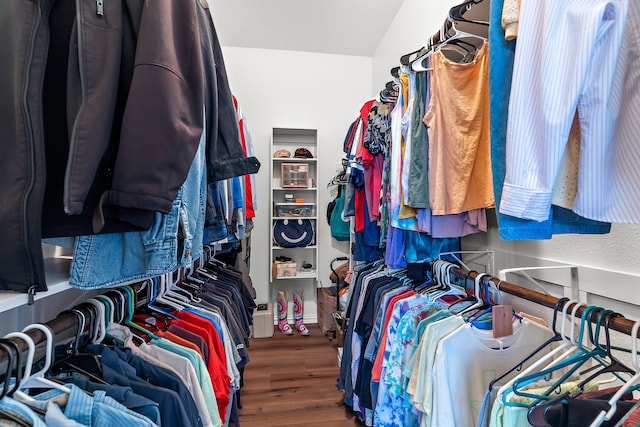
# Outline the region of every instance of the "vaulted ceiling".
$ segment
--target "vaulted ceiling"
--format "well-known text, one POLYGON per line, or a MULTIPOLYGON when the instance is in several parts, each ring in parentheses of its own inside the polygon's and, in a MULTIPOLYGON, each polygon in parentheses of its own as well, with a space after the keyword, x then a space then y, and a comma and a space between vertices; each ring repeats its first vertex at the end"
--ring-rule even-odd
POLYGON ((301 51, 361 56, 372 56, 390 24, 404 0, 216 0, 212 0, 214 20, 220 41, 223 46, 260 48, 301 51))

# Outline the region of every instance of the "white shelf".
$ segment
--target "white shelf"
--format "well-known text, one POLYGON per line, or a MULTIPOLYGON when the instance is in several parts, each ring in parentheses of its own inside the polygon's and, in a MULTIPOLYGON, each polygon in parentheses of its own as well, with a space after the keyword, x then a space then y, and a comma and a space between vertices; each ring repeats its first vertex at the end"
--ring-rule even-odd
POLYGON ((318 160, 315 158, 272 158, 273 163, 274 162, 283 162, 300 163, 315 162, 318 160))
POLYGON ((276 246, 273 246, 273 250, 278 250, 297 249, 317 249, 317 245, 307 245, 309 246, 294 248, 288 248, 276 246))
POLYGON ((273 220, 284 220, 286 219, 291 220, 302 219, 317 220, 317 216, 310 217, 300 216, 281 216, 279 217, 275 216, 274 215, 273 220))
MULTIPOLYGON (((48 291, 44 292, 37 292, 34 298, 36 301, 70 289, 69 280, 69 270, 71 259, 65 258, 50 258, 45 260, 45 268, 48 291)), ((9 291, 0 291, 0 312, 8 311, 21 306, 26 306, 28 303, 28 294, 9 291)))
POLYGON ((290 188, 277 187, 273 187, 272 190, 277 191, 316 191, 317 189, 317 187, 305 187, 299 188, 293 187, 295 188, 288 187, 290 188))
POLYGON ((276 280, 281 280, 302 279, 316 279, 317 275, 315 270, 311 271, 305 271, 307 272, 298 271, 296 275, 295 276, 291 276, 274 278, 276 280))
MULTIPOLYGON (((275 221, 288 220, 293 221, 301 219, 311 221, 316 225, 322 215, 318 210, 319 196, 318 177, 321 165, 318 159, 318 131, 313 129, 272 128, 271 153, 275 153, 279 149, 287 150, 293 155, 298 148, 308 149, 313 158, 297 158, 293 157, 283 158, 275 157, 271 154, 270 170, 270 204, 273 209, 270 215, 272 225, 275 221), (305 187, 282 187, 283 179, 282 172, 296 169, 289 165, 299 163, 308 165, 302 172, 306 173, 308 177, 295 180, 287 174, 285 183, 292 182, 309 185, 305 187), (304 212, 313 216, 280 216, 289 212, 288 207, 295 209, 305 208, 304 212), (290 194, 304 199, 304 203, 289 203, 284 200, 284 194, 290 194)), ((296 285, 302 286, 308 289, 311 285, 310 280, 318 282, 318 267, 319 255, 317 230, 311 245, 304 247, 285 248, 276 245, 274 240, 270 238, 269 263, 270 269, 274 259, 278 256, 284 254, 291 258, 300 266, 303 261, 313 265, 314 271, 297 272, 297 276, 274 278, 269 271, 269 280, 272 284, 276 281, 283 287, 296 285), (306 280, 304 284, 295 283, 295 279, 306 280), (292 280, 289 284, 280 280, 292 280)), ((274 298, 275 287, 270 287, 271 297, 274 298)))

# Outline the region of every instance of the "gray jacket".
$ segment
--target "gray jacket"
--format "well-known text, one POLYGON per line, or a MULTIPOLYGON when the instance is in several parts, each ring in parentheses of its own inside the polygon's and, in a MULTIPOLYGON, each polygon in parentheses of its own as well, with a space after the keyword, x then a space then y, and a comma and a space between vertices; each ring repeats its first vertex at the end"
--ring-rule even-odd
MULTIPOLYGON (((0 5, 0 25, 10 36, 0 39, 0 54, 5 64, 0 71, 0 134, 0 233, 12 243, 0 249, 0 289, 25 290, 46 290, 40 244, 41 238, 146 229, 151 225, 155 211, 169 212, 178 189, 185 179, 196 151, 203 126, 202 108, 205 103, 205 81, 197 2, 193 0, 1 0, 0 5)), ((238 163, 236 151, 230 150, 228 159, 239 164, 227 174, 243 175, 249 158, 238 163)), ((217 150, 210 157, 225 164, 224 151, 217 150)), ((239 139, 227 143, 241 146, 239 139)))

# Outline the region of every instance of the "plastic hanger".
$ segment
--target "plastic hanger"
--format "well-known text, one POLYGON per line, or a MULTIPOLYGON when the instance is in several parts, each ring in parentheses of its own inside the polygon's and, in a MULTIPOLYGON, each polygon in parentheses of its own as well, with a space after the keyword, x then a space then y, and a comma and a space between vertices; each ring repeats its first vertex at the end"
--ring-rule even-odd
POLYGON ((148 330, 134 322, 133 323, 133 318, 135 310, 135 293, 132 288, 126 286, 115 290, 121 295, 124 302, 125 308, 125 315, 122 323, 132 330, 133 337, 140 339, 146 342, 143 338, 135 334, 136 331, 142 333, 146 336, 152 339, 158 339, 160 338, 148 330))
POLYGON ((426 44, 425 48, 421 54, 412 62, 410 66, 413 71, 418 72, 431 71, 432 69, 428 65, 426 60, 433 54, 435 45, 434 41, 432 36, 426 44))
MULTIPOLYGON (((464 31, 458 27, 457 23, 463 22, 477 24, 484 26, 488 26, 488 22, 482 21, 471 20, 464 18, 461 12, 464 8, 468 8, 474 4, 480 3, 480 1, 471 0, 451 8, 448 15, 439 32, 430 37, 425 46, 425 51, 414 60, 411 64, 411 68, 417 72, 430 70, 425 61, 435 52, 443 48, 455 40, 463 38, 469 38, 478 39, 486 43, 486 37, 480 34, 476 34, 464 31)), ((475 47, 476 52, 479 47, 475 47)), ((470 53, 468 49, 464 49, 470 53)))
POLYGON ((171 303, 167 303, 157 296, 162 292, 162 285, 165 279, 164 275, 153 279, 152 284, 149 288, 149 302, 147 305, 148 308, 152 310, 162 314, 172 319, 176 319, 177 318, 164 309, 156 305, 156 302, 162 303, 175 310, 180 310, 175 304, 171 303))
POLYGON ((635 371, 619 360, 612 352, 609 324, 612 317, 622 317, 622 315, 609 310, 605 310, 600 313, 599 320, 603 318, 605 323, 604 325, 605 339, 605 350, 609 363, 590 375, 590 376, 584 379, 579 385, 580 391, 578 394, 582 392, 583 386, 597 377, 607 373, 625 373, 634 374, 635 371))
MULTIPOLYGON (((13 332, 4 336, 5 339, 12 338, 21 338, 28 346, 26 363, 21 380, 15 380, 18 385, 13 395, 27 401, 36 400, 21 390, 32 387, 43 388, 52 388, 57 389, 66 393, 70 393, 69 389, 43 377, 44 370, 37 373, 32 376, 31 371, 35 353, 35 344, 32 338, 24 332, 13 332)), ((47 371, 50 365, 51 355, 48 343, 47 345, 47 354, 45 358, 45 367, 47 371)), ((50 329, 46 334, 48 339, 51 335, 50 329)), ((35 328, 34 324, 29 327, 35 328)), ((30 329, 27 326, 26 330, 30 329)))
POLYGON ((459 312, 458 315, 462 315, 470 312, 476 309, 483 307, 485 304, 480 295, 481 293, 481 286, 480 284, 483 278, 488 275, 485 273, 478 273, 474 280, 474 296, 477 302, 459 312))
POLYGON ((546 426, 547 424, 545 416, 548 408, 564 400, 574 398, 581 394, 586 384, 604 373, 622 372, 633 373, 633 371, 614 357, 611 353, 609 328, 608 324, 612 316, 618 315, 610 310, 601 310, 598 316, 595 342, 594 343, 597 349, 602 349, 598 343, 599 332, 601 325, 601 320, 605 318, 605 325, 606 353, 610 360, 610 363, 581 381, 577 386, 578 392, 566 392, 557 396, 550 400, 531 409, 528 414, 528 420, 534 426, 546 426))
POLYGON ((106 335, 106 309, 102 302, 94 298, 90 298, 87 302, 95 307, 98 313, 96 320, 96 330, 91 342, 95 344, 101 343, 104 339, 106 335))
MULTIPOLYGON (((3 388, 0 394, 0 399, 1 399, 8 395, 12 396, 17 389, 21 380, 21 351, 17 344, 13 340, 7 339, 0 339, 0 347, 7 353, 7 371, 5 375, 5 380, 3 384, 3 388), (9 384, 12 377, 12 372, 14 368, 14 354, 17 354, 17 360, 15 366, 15 383, 11 390, 9 388, 9 384)), ((25 427, 30 427, 31 425, 27 420, 8 410, 0 410, 0 418, 11 421, 13 424, 25 427)))
POLYGON ((96 356, 89 354, 79 352, 82 337, 86 322, 86 318, 81 310, 73 309, 62 312, 71 314, 76 317, 77 325, 76 335, 71 348, 67 350, 67 356, 61 360, 55 362, 51 368, 54 373, 71 372, 77 372, 87 376, 92 380, 104 384, 108 384, 102 378, 102 371, 99 361, 96 356))
MULTIPOLYGON (((558 347, 545 354, 533 362, 532 364, 502 386, 497 393, 496 399, 501 399, 505 406, 529 407, 529 405, 518 403, 509 402, 508 397, 515 382, 524 376, 528 375, 553 358, 559 353, 563 351, 566 347, 571 345, 571 343, 567 341, 558 347)), ((495 380, 490 384, 489 389, 491 391, 496 382, 499 381, 507 375, 515 370, 522 368, 523 364, 530 360, 534 356, 544 349, 553 342, 558 341, 555 334, 550 341, 549 340, 512 369, 495 380)), ((563 316, 566 316, 566 309, 570 304, 568 301, 563 308, 563 316)))
POLYGON ((27 360, 27 366, 23 380, 20 385, 20 388, 50 388, 58 390, 68 394, 72 391, 69 388, 62 385, 45 377, 45 375, 49 370, 52 364, 54 347, 54 339, 53 334, 50 328, 41 324, 32 324, 25 327, 21 332, 25 333, 30 330, 37 329, 44 333, 46 340, 45 364, 42 370, 32 374, 30 373, 32 365, 29 364, 29 360, 27 360))
MULTIPOLYGON (((575 396, 580 393, 584 386, 603 372, 599 372, 584 379, 577 386, 579 393, 566 392, 555 396, 549 396, 555 390, 573 374, 581 366, 588 360, 595 360, 599 363, 603 363, 599 357, 604 356, 606 350, 596 343, 598 342, 602 319, 612 313, 610 310, 604 310, 600 307, 588 306, 583 313, 583 319, 589 318, 589 325, 594 315, 598 313, 596 334, 592 341, 595 349, 585 352, 583 349, 580 353, 564 362, 561 362, 548 369, 542 370, 549 375, 559 367, 563 368, 571 366, 566 373, 542 394, 536 395, 527 392, 523 390, 518 390, 514 385, 514 393, 523 396, 529 397, 535 400, 528 414, 528 420, 534 426, 546 426, 545 414, 548 408, 567 398, 575 396), (585 317, 585 312, 589 312, 585 317)), ((581 324, 581 333, 583 329, 581 324)))
MULTIPOLYGON (((2 339, 19 338, 24 341, 27 345, 27 357, 25 367, 23 373, 21 370, 21 365, 18 366, 18 370, 22 372, 20 380, 16 379, 17 389, 19 389, 24 380, 24 378, 29 376, 31 371, 35 350, 35 346, 34 342, 31 337, 26 334, 22 332, 11 332, 3 337, 2 339)), ((19 390, 14 390, 17 392, 19 390)))
POLYGON ((621 386, 608 402, 610 408, 608 411, 602 410, 590 425, 590 427, 596 427, 601 425, 606 420, 610 420, 616 412, 617 406, 617 402, 629 391, 638 387, 640 380, 640 366, 637 353, 638 347, 637 343, 638 339, 637 336, 640 325, 640 321, 636 321, 632 327, 631 336, 631 344, 632 364, 635 370, 635 374, 625 383, 621 386))
POLYGON ((108 298, 103 295, 100 295, 95 297, 96 300, 101 303, 104 304, 105 308, 105 327, 109 324, 114 322, 114 309, 113 302, 108 298))
MULTIPOLYGON (((581 307, 586 307, 587 305, 583 303, 576 302, 571 312, 569 337, 567 337, 564 332, 566 331, 565 326, 565 318, 563 318, 562 331, 562 338, 565 344, 570 344, 563 347, 566 351, 552 360, 544 369, 551 367, 555 364, 559 363, 579 350, 589 351, 584 347, 582 337, 578 343, 575 339, 575 323, 577 310, 581 307)), ((572 304, 570 302, 566 304, 572 304)), ((565 311, 563 308, 563 314, 565 311)))
POLYGON ((421 47, 420 48, 414 51, 401 56, 400 59, 400 64, 403 65, 409 65, 421 52, 421 51, 425 48, 421 47))
POLYGON ((473 5, 477 4, 482 3, 483 0, 470 0, 460 4, 452 7, 449 11, 448 15, 449 19, 453 21, 469 23, 481 25, 489 27, 489 21, 480 21, 466 18, 462 12, 464 10, 470 10, 473 5))
MULTIPOLYGON (((587 361, 593 358, 594 355, 601 353, 601 349, 597 347, 590 351, 583 351, 562 362, 556 363, 551 366, 534 373, 518 377, 513 383, 512 388, 513 393, 517 395, 534 399, 536 403, 542 400, 549 400, 548 395, 575 372, 581 366, 587 361), (534 395, 523 390, 525 386, 537 380, 545 378, 550 379, 554 372, 568 367, 568 370, 560 379, 556 381, 549 387, 545 393, 538 395, 534 395)), ((581 338, 584 332, 584 324, 591 321, 591 315, 599 310, 599 307, 590 306, 582 312, 580 336, 581 338)), ((505 400, 503 395, 503 403, 508 404, 505 400)))
POLYGON ((9 339, 0 339, 0 348, 3 349, 7 356, 7 370, 5 374, 2 390, 0 398, 14 393, 17 389, 21 380, 22 375, 21 372, 22 361, 21 354, 22 354, 20 349, 15 342, 9 339), (15 368, 15 383, 11 389, 10 386, 12 375, 15 368), (14 364, 14 354, 17 357, 14 364))
MULTIPOLYGON (((480 35, 467 32, 462 30, 458 28, 456 21, 452 20, 449 20, 450 26, 445 30, 444 37, 441 42, 435 47, 435 51, 439 51, 445 46, 449 45, 452 43, 456 44, 462 42, 462 38, 471 39, 475 39, 481 41, 484 43, 487 41, 486 37, 480 35)), ((467 44, 475 47, 474 52, 481 46, 476 46, 468 42, 464 42, 467 44)), ((469 51, 465 49, 469 54, 469 51)))
POLYGON ((552 322, 552 328, 553 336, 547 340, 516 365, 492 381, 488 387, 490 392, 496 384, 507 376, 515 371, 522 369, 523 365, 534 357, 543 350, 553 343, 562 340, 563 344, 542 356, 521 372, 502 386, 498 392, 497 398, 501 398, 505 404, 511 403, 506 400, 506 396, 511 386, 520 378, 533 372, 549 360, 569 346, 573 345, 566 339, 564 334, 565 328, 566 313, 571 304, 577 302, 566 298, 560 298, 554 307, 554 316, 552 322), (561 316, 562 320, 562 326, 559 332, 557 329, 557 321, 559 309, 563 303, 561 316))

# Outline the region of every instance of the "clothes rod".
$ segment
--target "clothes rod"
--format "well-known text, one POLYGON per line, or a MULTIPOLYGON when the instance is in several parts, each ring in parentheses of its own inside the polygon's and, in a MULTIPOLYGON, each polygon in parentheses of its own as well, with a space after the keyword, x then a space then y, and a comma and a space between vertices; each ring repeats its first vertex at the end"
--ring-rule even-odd
MULTIPOLYGON (((78 317, 70 312, 63 312, 54 319, 45 323, 53 332, 55 346, 65 345, 75 341, 78 333, 78 317)), ((44 358, 46 354, 46 335, 38 329, 32 329, 24 332, 33 339, 35 346, 34 363, 44 358)), ((146 291, 144 296, 137 293, 142 288, 142 284, 138 283, 130 286, 136 291, 137 306, 143 305, 147 303, 146 291)), ((7 372, 8 355, 0 348, 0 376, 7 372)), ((26 355, 28 351, 28 344, 23 340, 18 338, 14 338, 23 355, 23 366, 26 361, 26 355)), ((88 317, 87 311, 79 304, 76 308, 82 311, 88 317)), ((86 325, 82 333, 85 334, 89 329, 89 325, 86 325)), ((104 289, 108 293, 109 289, 104 289)))
MULTIPOLYGON (((495 284, 497 288, 501 291, 553 309, 559 301, 559 298, 549 295, 501 280, 495 277, 491 277, 491 281, 495 284)), ((635 322, 621 316, 612 317, 609 324, 609 328, 631 336, 632 328, 635 322)), ((463 279, 475 279, 479 272, 471 271, 457 267, 452 267, 451 273, 463 279)), ((578 308, 576 316, 580 316, 586 307, 583 306, 578 308)), ((558 306, 560 311, 566 302, 558 306)))

